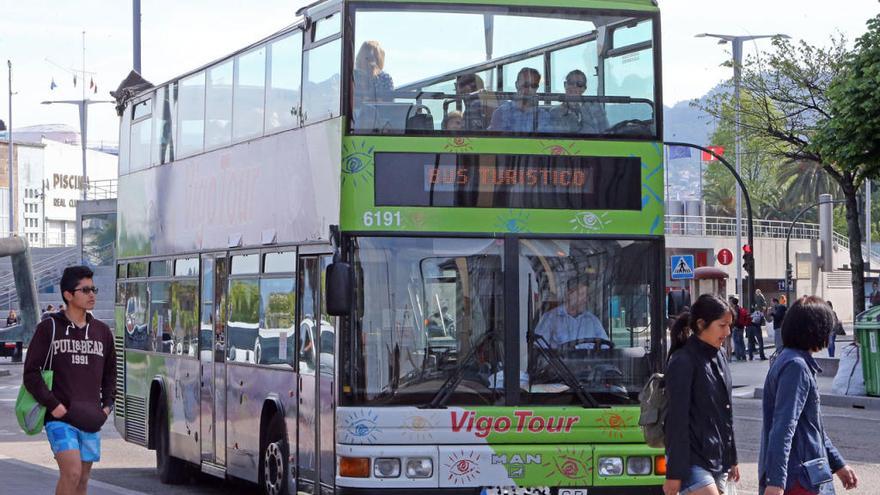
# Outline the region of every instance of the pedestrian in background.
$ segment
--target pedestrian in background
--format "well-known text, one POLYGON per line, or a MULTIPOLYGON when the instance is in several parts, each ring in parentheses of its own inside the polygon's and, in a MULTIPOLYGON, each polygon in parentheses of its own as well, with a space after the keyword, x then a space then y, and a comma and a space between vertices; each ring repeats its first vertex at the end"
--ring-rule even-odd
POLYGON ((829 308, 831 308, 834 315, 835 323, 833 330, 829 333, 828 344, 828 353, 829 357, 834 357, 835 353, 836 341, 836 337, 840 335, 845 335, 845 331, 841 322, 836 314, 833 310, 833 305, 831 301, 827 301, 829 308))
POLYGON ((763 424, 759 460, 759 493, 766 495, 799 495, 818 494, 827 483, 833 482, 832 472, 837 475, 847 490, 858 487, 857 475, 846 463, 825 432, 822 423, 816 373, 821 370, 812 355, 825 347, 836 321, 833 311, 822 299, 814 296, 805 296, 795 302, 788 312, 782 334, 784 347, 773 363, 765 379, 763 401, 763 424))
POLYGON ((10 309, 6 320, 6 325, 7 327, 15 325, 20 321, 19 317, 18 317, 16 312, 14 309, 10 309))
POLYGON ((51 313, 55 310, 54 306, 51 304, 49 304, 44 311, 41 316, 41 320, 44 320, 50 317, 51 313))
POLYGON ((681 313, 670 329, 671 346, 665 379, 668 404, 665 426, 667 472, 663 490, 665 495, 689 494, 718 495, 725 493, 728 481, 739 482, 739 473, 732 418, 732 386, 729 368, 724 354, 721 350, 725 340, 730 334, 733 321, 733 312, 727 301, 718 295, 702 294, 687 312, 681 313))
POLYGON ((737 360, 742 362, 746 360, 746 350, 744 337, 745 329, 751 324, 751 320, 747 311, 739 305, 739 298, 735 295, 729 296, 729 302, 733 310, 734 317, 733 328, 733 336, 734 354, 737 360))
POLYGON ((100 460, 100 429, 111 413, 115 397, 116 366, 113 335, 108 326, 88 313, 95 307, 97 291, 93 281, 93 271, 84 265, 65 268, 60 283, 61 294, 66 303, 66 309, 55 313, 37 325, 24 363, 23 384, 38 402, 46 407, 45 430, 59 469, 59 478, 55 495, 86 495, 92 463, 100 460), (41 375, 41 369, 50 354, 54 376, 52 388, 48 388, 41 375))
POLYGON ((783 321, 786 315, 787 307, 776 298, 773 298, 772 319, 774 334, 774 340, 775 352, 779 352, 781 349, 783 344, 782 333, 782 329, 783 321))
POLYGON ((760 289, 755 289, 755 305, 757 309, 763 312, 766 310, 767 306, 766 298, 760 289))
POLYGON ((763 337, 763 327, 766 322, 763 310, 756 304, 751 315, 751 323, 747 330, 749 362, 753 360, 756 347, 759 352, 760 360, 767 360, 765 355, 763 337))

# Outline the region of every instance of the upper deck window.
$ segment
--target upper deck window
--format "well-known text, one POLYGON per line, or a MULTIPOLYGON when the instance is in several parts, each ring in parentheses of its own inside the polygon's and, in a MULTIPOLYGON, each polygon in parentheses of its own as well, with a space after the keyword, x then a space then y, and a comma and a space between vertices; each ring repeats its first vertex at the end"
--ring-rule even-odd
POLYGON ((186 156, 201 152, 204 146, 205 91, 205 72, 199 72, 180 81, 179 85, 178 108, 179 134, 177 151, 179 156, 186 156))
POLYGON ((350 64, 351 92, 351 131, 360 134, 427 134, 445 131, 452 133, 583 135, 619 135, 651 137, 656 135, 654 59, 653 21, 649 14, 627 14, 575 9, 462 7, 361 5, 354 8, 354 37, 350 64))
POLYGON ((232 136, 232 113, 233 61, 229 60, 208 70, 206 94, 205 149, 211 149, 230 144, 232 136))

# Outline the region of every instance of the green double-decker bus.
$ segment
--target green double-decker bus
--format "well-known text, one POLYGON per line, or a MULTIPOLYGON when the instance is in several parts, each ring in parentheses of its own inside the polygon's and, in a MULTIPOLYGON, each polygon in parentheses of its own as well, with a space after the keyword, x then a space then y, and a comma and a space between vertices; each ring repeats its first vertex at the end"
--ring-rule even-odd
POLYGON ((156 450, 159 477, 166 482, 182 482, 187 464, 212 475, 252 480, 266 493, 529 494, 587 495, 660 493, 665 471, 663 451, 646 447, 639 426, 638 392, 664 361, 664 229, 659 10, 652 0, 327 0, 302 8, 292 26, 225 58, 163 84, 136 92, 122 106, 118 223, 117 340, 121 362, 116 426, 128 441, 156 450))

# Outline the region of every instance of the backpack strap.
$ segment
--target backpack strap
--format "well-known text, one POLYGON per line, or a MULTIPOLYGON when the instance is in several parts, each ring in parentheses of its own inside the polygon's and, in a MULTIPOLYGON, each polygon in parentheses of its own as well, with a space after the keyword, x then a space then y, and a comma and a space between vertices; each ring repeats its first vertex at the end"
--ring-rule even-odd
POLYGON ((49 318, 52 322, 52 336, 46 358, 44 362, 43 370, 51 369, 52 365, 52 360, 54 352, 54 345, 56 325, 54 318, 51 317, 49 318))

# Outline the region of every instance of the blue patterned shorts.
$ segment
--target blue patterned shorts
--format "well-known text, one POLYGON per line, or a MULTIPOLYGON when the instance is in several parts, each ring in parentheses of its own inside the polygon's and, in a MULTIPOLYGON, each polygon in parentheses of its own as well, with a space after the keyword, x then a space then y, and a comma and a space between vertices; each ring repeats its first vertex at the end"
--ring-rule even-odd
POLYGON ((60 452, 70 450, 79 450, 82 462, 98 462, 100 459, 100 432, 91 433, 85 432, 69 424, 59 421, 51 421, 45 424, 45 428, 54 456, 60 452))

